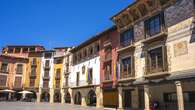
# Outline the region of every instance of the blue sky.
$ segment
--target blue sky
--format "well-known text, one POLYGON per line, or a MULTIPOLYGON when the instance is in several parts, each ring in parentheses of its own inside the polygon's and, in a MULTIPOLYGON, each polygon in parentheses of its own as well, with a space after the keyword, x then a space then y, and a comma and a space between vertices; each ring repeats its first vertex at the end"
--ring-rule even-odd
POLYGON ((73 45, 77 45, 99 32, 113 25, 113 24, 110 18, 112 16, 128 5, 128 4, 133 2, 133 0, 0 0, 0 47, 4 46, 8 44, 21 45, 19 44, 25 45, 38 44, 43 45, 47 48, 50 49, 54 47, 68 46, 73 45))

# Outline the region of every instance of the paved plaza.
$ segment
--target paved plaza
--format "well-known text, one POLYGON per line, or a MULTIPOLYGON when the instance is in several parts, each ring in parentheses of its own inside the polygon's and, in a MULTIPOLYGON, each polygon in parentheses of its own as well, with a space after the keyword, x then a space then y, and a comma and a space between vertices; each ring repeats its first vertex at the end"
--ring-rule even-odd
POLYGON ((102 109, 98 109, 94 107, 82 107, 77 105, 63 104, 58 104, 42 103, 34 103, 18 102, 0 102, 0 110, 104 110, 102 109))

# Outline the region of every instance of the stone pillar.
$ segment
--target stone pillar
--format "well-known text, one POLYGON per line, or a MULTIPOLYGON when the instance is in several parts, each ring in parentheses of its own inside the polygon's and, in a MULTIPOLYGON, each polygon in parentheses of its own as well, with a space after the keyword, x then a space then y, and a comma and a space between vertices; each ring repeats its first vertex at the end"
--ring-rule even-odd
POLYGON ((40 103, 41 101, 41 95, 42 89, 40 87, 37 93, 36 92, 37 98, 37 103, 40 103))
POLYGON ((145 105, 145 110, 150 110, 150 96, 149 89, 148 85, 144 85, 144 91, 145 105))
POLYGON ((96 103, 96 107, 99 108, 103 108, 103 92, 101 88, 99 87, 97 87, 96 90, 96 101, 97 99, 96 103))
POLYGON ((83 95, 81 101, 81 106, 86 107, 87 105, 85 97, 87 97, 83 95))
POLYGON ((139 93, 138 88, 135 88, 133 92, 132 90, 132 95, 131 100, 132 104, 132 108, 137 109, 139 108, 139 93))
POLYGON ((71 89, 69 89, 69 91, 71 98, 71 104, 74 105, 74 99, 73 96, 74 98, 73 94, 73 90, 71 89))
POLYGON ((51 88, 50 91, 50 103, 54 103, 54 89, 51 88))
POLYGON ((118 87, 118 92, 119 104, 118 110, 123 110, 123 94, 122 87, 118 87))
POLYGON ((184 110, 184 104, 183 93, 182 86, 180 81, 176 81, 175 83, 176 85, 176 89, 178 102, 178 110, 184 110))
POLYGON ((65 103, 65 94, 64 89, 61 89, 61 102, 62 104, 65 103))

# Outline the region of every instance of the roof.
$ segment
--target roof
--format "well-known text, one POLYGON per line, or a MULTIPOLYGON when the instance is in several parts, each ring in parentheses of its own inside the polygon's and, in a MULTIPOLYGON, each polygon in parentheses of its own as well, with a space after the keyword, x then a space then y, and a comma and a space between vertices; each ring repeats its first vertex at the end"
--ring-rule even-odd
POLYGON ((131 7, 139 2, 141 0, 137 0, 135 1, 127 6, 127 7, 124 8, 120 11, 111 17, 111 19, 112 19, 117 16, 130 7, 131 7))
POLYGON ((39 45, 8 45, 5 47, 43 47, 45 46, 39 45))
POLYGON ((53 49, 66 49, 74 47, 72 46, 68 47, 56 47, 53 49))
POLYGON ((71 52, 73 53, 82 48, 92 43, 93 42, 97 41, 101 36, 102 38, 102 35, 112 30, 117 29, 117 28, 115 25, 111 27, 106 29, 103 31, 97 34, 84 42, 72 49, 71 52))

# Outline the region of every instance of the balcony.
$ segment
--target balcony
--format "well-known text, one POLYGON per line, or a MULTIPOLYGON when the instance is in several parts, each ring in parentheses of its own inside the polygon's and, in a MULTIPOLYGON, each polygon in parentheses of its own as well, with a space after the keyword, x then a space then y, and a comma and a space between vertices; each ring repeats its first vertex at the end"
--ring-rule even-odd
POLYGON ((48 75, 44 75, 43 78, 43 80, 49 80, 50 78, 50 76, 48 75))
POLYGON ((0 73, 8 74, 9 72, 9 70, 7 69, 2 69, 1 68, 0 73))
POLYGON ((36 73, 30 73, 30 78, 31 78, 35 79, 36 77, 36 73))
POLYGON ((50 70, 50 65, 45 65, 44 69, 46 70, 50 70))
POLYGON ((129 49, 134 49, 135 48, 134 44, 134 40, 127 40, 129 41, 120 42, 120 45, 118 50, 117 51, 118 53, 129 49))
POLYGON ((97 81, 94 79, 90 82, 85 81, 87 80, 81 80, 77 82, 75 81, 76 82, 71 82, 70 85, 70 87, 74 87, 72 88, 79 87, 88 86, 97 85, 97 81))
POLYGON ((108 40, 104 41, 103 46, 105 47, 109 46, 112 46, 112 43, 111 39, 106 39, 108 40))
POLYGON ((104 56, 102 60, 103 62, 107 62, 112 60, 112 53, 110 52, 108 53, 104 56))

